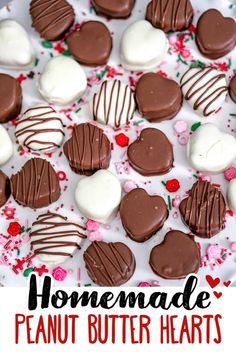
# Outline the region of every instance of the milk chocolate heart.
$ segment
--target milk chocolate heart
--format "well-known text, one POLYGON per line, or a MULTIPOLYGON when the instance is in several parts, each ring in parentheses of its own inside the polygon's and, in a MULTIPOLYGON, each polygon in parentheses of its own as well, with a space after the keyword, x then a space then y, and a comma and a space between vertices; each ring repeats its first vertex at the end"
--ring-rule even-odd
POLYGON ((211 238, 222 230, 225 226, 225 220, 226 206, 224 198, 221 192, 215 187, 206 181, 197 181, 193 186, 189 193, 189 196, 181 202, 179 207, 182 218, 185 223, 190 229, 193 233, 200 237, 205 238, 211 238))
POLYGON ((217 59, 224 56, 231 51, 235 47, 236 43, 236 24, 233 18, 225 17, 216 9, 209 9, 201 15, 199 19, 197 24, 196 35, 196 43, 201 53, 205 56, 211 59, 217 59))
POLYGON ((123 226, 127 233, 129 237, 133 240, 137 242, 143 242, 147 240, 157 232, 161 228, 168 217, 168 211, 167 206, 163 198, 157 195, 151 196, 142 188, 136 188, 124 196, 121 202, 120 207, 120 215, 123 226))
POLYGON ((139 112, 147 119, 152 122, 159 122, 163 120, 171 119, 178 113, 181 108, 182 104, 182 93, 180 88, 178 84, 173 80, 168 79, 161 76, 155 73, 145 73, 139 80, 137 84, 136 89, 135 95, 138 107, 139 112))
POLYGON ((149 263, 154 273, 163 278, 168 279, 178 279, 185 278, 188 274, 193 273, 197 273, 200 266, 200 254, 199 247, 192 236, 177 230, 173 230, 168 232, 165 236, 164 241, 160 244, 155 246, 151 251, 149 263))
POLYGON ((166 136, 163 132, 157 129, 153 128, 145 128, 141 133, 138 139, 129 146, 127 152, 129 161, 132 167, 138 172, 142 175, 147 176, 152 176, 166 174, 173 166, 173 148, 170 142, 166 136))
POLYGON ((94 6, 96 13, 100 15, 104 15, 111 18, 125 18, 129 17, 135 1, 136 0, 92 0, 92 5, 94 6))
POLYGON ((110 55, 112 47, 112 39, 109 31, 105 25, 101 22, 95 21, 90 21, 83 23, 79 31, 74 32, 67 38, 67 42, 68 46, 70 52, 79 63, 83 65, 90 66, 101 66, 106 64, 110 55))
POLYGON ((112 243, 100 242, 94 241, 87 249, 84 253, 84 259, 86 268, 89 276, 93 282, 101 286, 119 286, 123 284, 129 280, 133 274, 135 270, 136 263, 135 258, 131 250, 124 243, 118 242, 112 243))

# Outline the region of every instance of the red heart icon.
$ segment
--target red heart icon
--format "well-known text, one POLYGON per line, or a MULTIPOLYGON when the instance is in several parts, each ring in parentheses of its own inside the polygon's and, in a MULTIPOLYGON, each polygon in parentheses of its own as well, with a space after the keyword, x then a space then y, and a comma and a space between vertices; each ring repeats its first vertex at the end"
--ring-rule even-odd
POLYGON ((223 283, 225 287, 229 287, 231 283, 230 279, 229 281, 226 281, 223 283))
POLYGON ((218 292, 214 291, 213 293, 218 300, 222 295, 222 292, 218 292))
POLYGON ((220 278, 212 278, 212 276, 208 275, 206 275, 206 279, 211 288, 215 288, 220 282, 220 278))

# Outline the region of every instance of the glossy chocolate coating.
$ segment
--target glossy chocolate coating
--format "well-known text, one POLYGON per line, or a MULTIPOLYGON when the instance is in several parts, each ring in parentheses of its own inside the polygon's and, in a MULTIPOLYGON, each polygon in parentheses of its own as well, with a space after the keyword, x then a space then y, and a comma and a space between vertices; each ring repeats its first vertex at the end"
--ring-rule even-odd
POLYGON ((153 128, 147 128, 142 130, 139 138, 128 147, 128 152, 127 152, 129 161, 132 167, 143 176, 153 176, 165 174, 173 167, 173 163, 174 159, 173 154, 173 149, 172 145, 166 136, 163 132, 157 129, 153 128))
POLYGON ((135 0, 92 0, 92 4, 94 7, 97 14, 106 16, 112 18, 126 18, 130 16, 133 7, 135 2, 135 0))
POLYGON ((8 200, 11 193, 10 190, 10 181, 8 177, 0 170, 0 207, 2 207, 7 201, 8 200))
POLYGON ((159 122, 163 120, 171 119, 180 111, 182 104, 182 93, 180 88, 178 84, 173 80, 168 79, 161 76, 155 73, 145 73, 139 80, 136 87, 135 96, 137 103, 138 109, 142 116, 146 118, 151 122, 159 122))
POLYGON ((22 92, 21 87, 18 81, 13 77, 9 75, 0 73, 0 123, 5 123, 17 117, 19 114, 21 110, 22 100, 22 92))
POLYGON ((86 268, 89 276, 93 282, 101 286, 119 286, 123 284, 129 280, 132 276, 135 270, 135 258, 132 252, 129 247, 124 244, 120 242, 108 243, 101 241, 99 242, 95 241, 91 243, 91 244, 84 253, 84 259, 86 268))
POLYGON ((180 231, 176 230, 173 230, 168 232, 165 236, 164 241, 160 244, 155 246, 152 250, 150 254, 150 258, 149 263, 154 273, 159 276, 166 279, 178 279, 185 278, 188 274, 193 273, 197 273, 199 269, 200 265, 200 253, 199 248, 193 237, 180 231))
POLYGON ((236 74, 231 80, 229 86, 229 93, 232 100, 236 103, 236 74))
POLYGON ((235 47, 236 43, 236 24, 234 18, 224 17, 217 9, 209 9, 202 14, 199 19, 197 24, 196 33, 196 43, 201 53, 205 56, 210 59, 217 59, 229 53, 235 47))
POLYGON ((83 65, 90 66, 101 66, 106 64, 110 55, 112 47, 112 39, 110 33, 108 29, 102 22, 94 21, 90 21, 83 23, 79 31, 74 32, 68 36, 67 41, 68 47, 70 52, 79 63, 83 65))
POLYGON ((60 196, 60 187, 58 177, 55 171, 51 165, 47 160, 39 158, 33 158, 28 160, 19 172, 14 175, 12 175, 10 180, 11 186, 11 191, 14 198, 19 204, 32 208, 40 208, 45 207, 56 201, 60 196))
POLYGON ((123 197, 120 206, 120 215, 123 226, 127 233, 129 237, 133 240, 137 242, 143 242, 147 240, 157 232, 161 228, 168 217, 168 211, 167 206, 163 198, 156 195, 150 196, 144 189, 140 188, 136 188, 131 191, 123 197))
POLYGON ((192 21, 193 15, 193 9, 190 0, 153 0, 148 4, 146 14, 146 18, 153 26, 161 29, 166 32, 173 31, 177 31, 187 29, 190 25, 192 21))
POLYGON ((73 23, 75 14, 72 6, 65 0, 32 0, 30 4, 30 12, 32 19, 32 25, 35 29, 39 33, 41 37, 47 40, 57 40, 63 37, 65 33, 69 30, 73 23))
POLYGON ((83 123, 75 127, 73 131, 72 136, 64 145, 64 152, 69 162, 71 169, 76 173, 86 175, 90 175, 100 169, 105 169, 109 167, 110 160, 111 154, 111 147, 110 142, 106 135, 103 132, 103 130, 91 124, 87 123, 83 123))
POLYGON ((179 207, 182 218, 185 223, 193 233, 200 237, 205 238, 211 238, 222 230, 225 226, 225 220, 226 206, 224 198, 221 192, 215 187, 206 181, 197 181, 193 186, 189 193, 189 196, 181 202, 179 207))

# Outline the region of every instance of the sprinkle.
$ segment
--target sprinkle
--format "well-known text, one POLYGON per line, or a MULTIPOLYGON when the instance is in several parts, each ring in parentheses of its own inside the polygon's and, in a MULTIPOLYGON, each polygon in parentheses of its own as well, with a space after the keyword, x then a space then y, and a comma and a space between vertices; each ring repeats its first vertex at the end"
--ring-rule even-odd
POLYGON ((196 122, 198 123, 194 123, 191 127, 191 131, 195 132, 201 125, 201 122, 196 122))
POLYGON ((89 287, 93 285, 89 283, 88 284, 84 284, 85 287, 89 287))
POLYGON ((172 208, 171 202, 171 198, 168 194, 167 200, 168 198, 168 207, 170 211, 172 208))
POLYGON ((171 179, 173 180, 168 180, 166 183, 166 189, 170 192, 176 192, 180 187, 179 181, 176 179, 171 179))
POLYGON ((99 229, 100 225, 99 223, 93 220, 88 220, 86 224, 86 229, 89 231, 97 231, 99 229))
POLYGON ((208 176, 203 176, 202 179, 204 181, 211 182, 212 179, 211 176, 210 176, 206 175, 208 176))
POLYGON ((129 145, 129 138, 123 133, 121 133, 115 136, 115 140, 118 146, 123 147, 125 147, 129 145))
POLYGON ((102 234, 98 231, 92 231, 89 236, 89 240, 92 242, 95 241, 101 241, 102 239, 102 234))
POLYGON ((181 201, 181 197, 178 195, 176 195, 175 198, 172 199, 172 206, 175 207, 179 207, 179 205, 181 201))
POLYGON ((193 173, 193 178, 194 176, 197 180, 198 178, 198 176, 194 174, 193 173))
POLYGON ((79 108, 75 110, 75 113, 79 113, 77 112, 81 111, 81 108, 79 108))
POLYGON ((230 248, 233 253, 236 253, 236 242, 235 242, 231 243, 231 244, 230 248))
POLYGON ((221 253, 221 248, 220 246, 215 244, 216 245, 209 245, 206 252, 208 257, 208 259, 215 259, 220 257, 221 253))
POLYGON ((181 135, 178 137, 178 141, 180 145, 186 145, 188 141, 188 137, 185 135, 181 135))
POLYGON ((165 186, 166 186, 166 183, 163 181, 160 182, 165 186))
POLYGON ((136 126, 144 122, 144 120, 140 120, 136 122, 132 125, 136 126))
POLYGON ((138 285, 138 287, 151 287, 151 284, 147 282, 140 282, 138 285))
POLYGON ((231 181, 232 179, 236 178, 236 168, 232 167, 229 168, 224 171, 224 177, 227 181, 231 181))
POLYGON ((54 279, 58 281, 62 281, 66 278, 67 274, 67 271, 63 268, 59 266, 55 268, 54 268, 52 272, 52 275, 54 279))
POLYGON ((137 186, 134 181, 130 180, 128 180, 124 182, 123 187, 124 191, 127 193, 128 193, 132 190, 136 188, 137 188, 137 186))
POLYGON ((31 272, 33 272, 34 268, 30 267, 32 268, 28 268, 24 270, 23 275, 24 277, 28 277, 31 272))
POLYGON ((188 127, 187 123, 183 120, 181 120, 177 121, 174 125, 174 129, 176 133, 180 134, 184 132, 188 129, 188 127))

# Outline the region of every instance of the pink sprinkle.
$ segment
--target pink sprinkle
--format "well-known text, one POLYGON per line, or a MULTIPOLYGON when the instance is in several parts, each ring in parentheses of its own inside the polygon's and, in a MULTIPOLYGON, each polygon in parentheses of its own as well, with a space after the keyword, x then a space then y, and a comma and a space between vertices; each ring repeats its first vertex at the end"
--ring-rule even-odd
POLYGON ((52 275, 54 279, 58 281, 62 281, 66 278, 67 274, 67 271, 63 268, 59 266, 55 268, 54 268, 52 272, 52 275))
POLYGON ((185 135, 180 135, 178 138, 178 140, 179 144, 184 145, 186 145, 188 141, 188 137, 185 135))
POLYGON ((176 195, 175 198, 172 199, 172 206, 174 207, 178 207, 181 201, 181 197, 178 195, 176 195))
POLYGON ((155 280, 151 282, 151 285, 154 286, 160 286, 160 282, 155 280))
POLYGON ((130 180, 128 180, 124 182, 123 187, 123 188, 126 193, 128 193, 134 189, 138 187, 137 186, 134 181, 130 180))
POLYGON ((234 242, 232 243, 230 248, 233 253, 235 253, 236 251, 236 242, 234 242))
POLYGON ((86 224, 86 229, 89 231, 97 231, 99 229, 100 225, 99 223, 93 220, 88 220, 86 224))
POLYGON ((228 181, 232 180, 232 179, 236 178, 236 168, 232 167, 229 168, 224 171, 224 178, 228 181))
POLYGON ((89 240, 93 242, 94 241, 101 241, 102 239, 102 234, 98 231, 95 231, 91 232, 89 236, 89 240))
POLYGON ((170 37, 169 35, 169 40, 170 46, 172 43, 172 45, 176 43, 177 39, 177 36, 175 35, 171 35, 170 37))
POLYGON ((174 129, 176 133, 180 134, 184 132, 188 129, 188 127, 187 123, 183 120, 181 120, 177 121, 174 125, 174 129))
POLYGON ((211 176, 206 175, 208 176, 203 176, 202 179, 204 181, 211 182, 212 178, 211 180, 211 176))
POLYGON ((208 259, 216 259, 220 257, 221 255, 221 247, 218 245, 209 245, 207 249, 207 253, 208 259))
POLYGON ((151 284, 147 282, 140 282, 138 285, 138 287, 151 287, 151 284))

